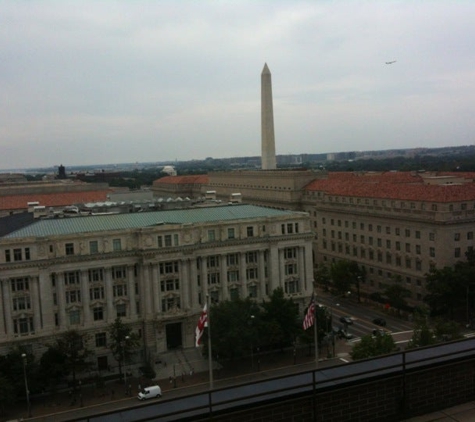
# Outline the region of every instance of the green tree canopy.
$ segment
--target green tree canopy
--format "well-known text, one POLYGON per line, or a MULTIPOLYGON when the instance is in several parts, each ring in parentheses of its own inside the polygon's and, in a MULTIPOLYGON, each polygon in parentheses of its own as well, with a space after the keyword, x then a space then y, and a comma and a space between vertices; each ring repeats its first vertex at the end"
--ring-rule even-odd
POLYGON ((367 335, 362 337, 360 342, 356 343, 353 348, 350 354, 353 360, 357 360, 369 358, 391 353, 396 351, 397 349, 396 345, 393 338, 390 334, 384 333, 386 334, 371 335, 367 335))
POLYGON ((430 327, 428 321, 428 312, 421 309, 417 309, 414 314, 414 326, 413 335, 407 346, 407 349, 412 349, 420 347, 428 346, 436 343, 434 332, 430 327))
POLYGON ((397 309, 398 313, 403 309, 407 308, 407 303, 406 299, 410 297, 411 293, 408 289, 397 283, 395 283, 390 285, 386 286, 383 292, 386 297, 387 297, 389 304, 393 307, 397 309))

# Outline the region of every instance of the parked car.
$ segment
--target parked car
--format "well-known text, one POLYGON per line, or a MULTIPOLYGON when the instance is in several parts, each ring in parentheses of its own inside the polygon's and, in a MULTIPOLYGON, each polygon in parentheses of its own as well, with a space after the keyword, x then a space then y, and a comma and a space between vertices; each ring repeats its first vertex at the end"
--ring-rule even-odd
POLYGON ((354 338, 354 336, 346 331, 347 330, 340 329, 338 333, 338 335, 340 339, 343 338, 348 340, 354 338))
POLYGON ((373 336, 383 336, 387 333, 382 329, 373 329, 372 334, 373 332, 373 336))
POLYGON ((152 386, 146 387, 141 391, 139 393, 137 397, 141 401, 152 398, 160 398, 162 394, 161 389, 158 385, 154 385, 152 386))
POLYGON ((377 325, 384 327, 386 326, 386 320, 384 318, 378 317, 374 319, 373 320, 372 322, 377 325))
POLYGON ((340 318, 340 322, 347 325, 352 325, 353 323, 353 321, 351 317, 349 316, 343 316, 340 318))

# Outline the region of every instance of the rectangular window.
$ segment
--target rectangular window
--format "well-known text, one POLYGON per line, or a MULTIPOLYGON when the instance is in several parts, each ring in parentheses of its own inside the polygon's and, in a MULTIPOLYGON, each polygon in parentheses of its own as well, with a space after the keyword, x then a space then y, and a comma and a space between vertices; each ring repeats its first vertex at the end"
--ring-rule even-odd
POLYGON ((173 241, 174 246, 179 246, 179 238, 178 234, 173 234, 173 241))
POLYGON ((248 268, 246 271, 246 276, 247 280, 254 280, 258 278, 258 269, 256 268, 248 268))
POLYGON ((228 228, 227 231, 227 235, 228 239, 234 239, 235 237, 235 229, 233 228, 228 228))
POLYGON ((126 279, 127 275, 126 277, 127 271, 126 266, 114 266, 116 267, 112 267, 111 271, 113 280, 122 280, 126 279))
POLYGON ((435 233, 429 233, 429 240, 431 241, 435 241, 435 233))
POLYGON ((126 304, 117 304, 116 307, 117 317, 126 317, 126 304))
POLYGON ((454 233, 454 241, 460 241, 460 233, 454 233))
POLYGON ((81 302, 81 294, 80 290, 69 290, 67 291, 66 292, 66 303, 68 304, 81 302))
POLYGON ((90 241, 89 244, 90 254, 94 254, 98 253, 98 241, 90 241))
POLYGON ((165 235, 164 238, 165 243, 165 247, 171 247, 172 245, 172 236, 170 235, 165 235))
POLYGON ((66 243, 65 246, 65 254, 68 255, 74 255, 74 244, 72 243, 66 243))
POLYGON ((294 264, 286 264, 285 267, 285 275, 293 275, 297 274, 297 264, 293 263, 294 264))
POLYGON ((16 311, 21 311, 31 309, 30 297, 28 296, 24 296, 22 297, 15 297, 13 300, 13 310, 16 311))
POLYGON ((455 258, 459 258, 461 255, 461 249, 459 248, 455 248, 454 251, 454 256, 455 258))
POLYGON ((257 263, 257 252, 247 252, 246 255, 246 263, 248 264, 257 263))
POLYGON ((25 248, 25 260, 30 260, 30 248, 25 248))
POLYGON ((14 326, 14 333, 17 335, 22 335, 32 333, 34 333, 33 317, 27 317, 25 318, 21 318, 15 319, 13 320, 14 326))
POLYGON ((471 231, 469 232, 467 232, 467 240, 473 240, 473 232, 471 231))
POLYGON ((104 277, 104 273, 102 268, 98 268, 100 269, 90 269, 88 272, 89 283, 90 282, 96 282, 103 281, 104 277))
POLYGON ((11 280, 11 286, 12 292, 18 292, 25 291, 29 290, 29 283, 28 278, 16 278, 11 280))
POLYGON ((19 247, 18 249, 13 249, 14 262, 15 261, 21 261, 22 259, 22 251, 19 247))
POLYGON ((390 249, 391 247, 391 240, 386 240, 386 248, 390 249))
POLYGON ((121 243, 121 239, 113 239, 113 251, 120 251, 122 250, 121 243))
POLYGON ((5 250, 5 261, 7 262, 11 262, 11 254, 10 250, 6 249, 8 250, 5 250))
POLYGON ((421 232, 417 230, 415 233, 415 235, 416 239, 420 239, 421 237, 421 232))
POLYGON ((101 307, 96 307, 94 308, 93 309, 93 317, 94 321, 99 321, 104 319, 103 310, 103 308, 101 307))
POLYGON ((228 254, 226 258, 227 264, 227 266, 235 266, 239 264, 239 255, 237 254, 228 254))
POLYGON ((163 238, 162 236, 158 236, 157 239, 158 243, 158 247, 161 248, 163 247, 163 238))
POLYGON ((118 284, 113 286, 113 293, 114 297, 122 297, 127 296, 127 285, 125 284, 118 284))
POLYGON ((395 233, 398 237, 400 234, 400 228, 396 228, 395 231, 395 233))
POLYGON ((95 342, 96 348, 107 347, 107 334, 104 332, 100 333, 95 334, 95 342))
POLYGON ((421 253, 421 245, 416 245, 416 254, 420 255, 421 253))
POLYGON ((286 280, 284 287, 285 293, 289 294, 298 293, 299 291, 299 283, 298 279, 292 279, 287 281, 286 280))
POLYGON ((215 230, 208 230, 208 241, 214 241, 216 240, 215 235, 215 230))
POLYGON ((237 270, 231 270, 233 271, 228 271, 227 276, 227 281, 230 282, 238 282, 239 280, 239 271, 237 270))
POLYGON ((254 235, 254 228, 252 226, 248 226, 247 229, 247 237, 253 237, 254 235))
POLYGON ((405 237, 410 237, 411 233, 410 234, 410 229, 405 229, 405 237))
POLYGON ((408 243, 405 244, 405 249, 406 253, 410 253, 411 251, 411 245, 408 243))
POLYGON ((435 257, 435 249, 436 248, 432 247, 430 248, 429 249, 429 253, 430 257, 435 257))
POLYGON ((292 223, 288 223, 287 226, 287 232, 288 234, 292 234, 293 232, 293 227, 292 223))
POLYGON ((80 272, 78 271, 72 271, 70 272, 65 272, 64 275, 64 284, 67 285, 79 285, 80 283, 80 272))
POLYGON ((104 289, 105 288, 101 287, 90 288, 90 300, 99 300, 104 299, 104 289))
POLYGON ((80 324, 80 311, 78 310, 71 310, 69 313, 69 321, 70 325, 75 325, 80 324))
POLYGON ((287 259, 296 259, 297 255, 297 249, 295 248, 285 248, 284 251, 284 258, 287 259))

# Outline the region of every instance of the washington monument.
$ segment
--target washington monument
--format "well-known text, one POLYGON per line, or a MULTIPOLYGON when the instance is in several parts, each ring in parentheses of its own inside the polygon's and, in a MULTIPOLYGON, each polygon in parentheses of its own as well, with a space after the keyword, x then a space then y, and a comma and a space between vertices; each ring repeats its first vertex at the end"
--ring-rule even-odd
POLYGON ((267 64, 265 64, 261 76, 261 146, 262 150, 261 163, 261 168, 264 170, 269 170, 276 169, 275 139, 274 130, 273 107, 271 74, 267 64))

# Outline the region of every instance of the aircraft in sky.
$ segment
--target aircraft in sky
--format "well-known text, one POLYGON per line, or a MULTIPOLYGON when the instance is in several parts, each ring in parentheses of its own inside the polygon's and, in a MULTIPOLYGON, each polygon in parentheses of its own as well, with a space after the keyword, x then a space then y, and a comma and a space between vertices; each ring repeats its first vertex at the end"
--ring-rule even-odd
POLYGON ((396 60, 392 61, 388 61, 384 63, 388 65, 391 64, 392 64, 396 62, 396 60))

